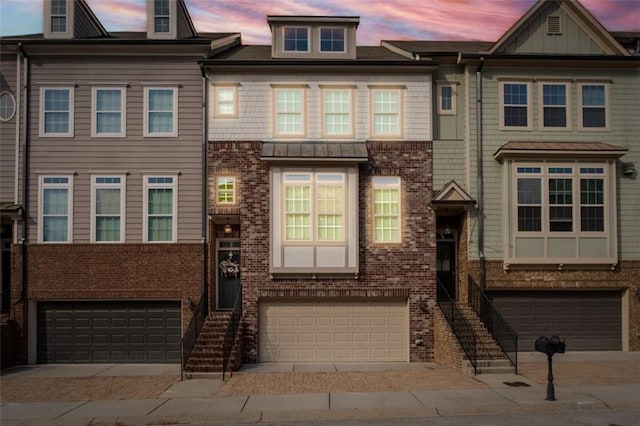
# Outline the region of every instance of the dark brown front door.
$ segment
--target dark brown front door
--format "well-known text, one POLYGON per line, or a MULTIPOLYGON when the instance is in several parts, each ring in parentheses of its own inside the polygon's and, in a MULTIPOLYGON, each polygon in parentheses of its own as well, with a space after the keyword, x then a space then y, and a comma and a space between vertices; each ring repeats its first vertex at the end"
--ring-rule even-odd
MULTIPOLYGON (((446 291, 453 300, 457 299, 456 284, 456 278, 457 274, 456 267, 455 241, 437 241, 437 278, 444 287, 446 291)), ((438 285, 438 300, 442 301, 446 300, 444 293, 438 285)))
POLYGON ((217 274, 218 293, 217 309, 233 309, 235 301, 241 289, 240 270, 241 261, 240 256, 239 241, 219 241, 216 258, 217 262, 217 274))

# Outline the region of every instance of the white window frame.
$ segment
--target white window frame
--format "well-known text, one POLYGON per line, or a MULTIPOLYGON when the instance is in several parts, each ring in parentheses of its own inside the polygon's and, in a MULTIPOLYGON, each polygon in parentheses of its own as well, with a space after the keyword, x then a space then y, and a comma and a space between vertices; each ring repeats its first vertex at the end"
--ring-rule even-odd
POLYGON ((298 138, 306 136, 307 122, 307 109, 306 104, 307 92, 306 87, 294 86, 273 86, 273 109, 274 113, 273 118, 273 136, 281 138, 298 138), (289 112, 280 112, 278 109, 278 96, 280 92, 291 91, 299 92, 301 95, 301 104, 299 113, 289 112), (301 130, 299 133, 293 132, 279 132, 278 124, 279 120, 278 119, 281 114, 298 115, 300 116, 301 126, 301 130))
POLYGON ((49 18, 50 22, 50 33, 55 34, 64 34, 68 33, 69 29, 69 0, 63 0, 65 4, 65 14, 54 13, 53 6, 53 1, 51 1, 50 6, 50 14, 49 18), (54 30, 53 22, 54 18, 64 18, 64 27, 65 27, 64 31, 58 31, 54 30))
POLYGON ((92 128, 91 126, 92 137, 126 137, 126 87, 117 87, 101 86, 99 87, 92 87, 92 128), (104 90, 120 91, 120 111, 98 111, 98 92, 104 90), (98 132, 98 114, 104 112, 111 113, 120 112, 120 132, 98 132))
POLYGON ((63 244, 73 242, 73 174, 44 174, 39 176, 38 201, 38 242, 45 244, 63 244), (47 189, 67 189, 67 238, 63 241, 45 241, 44 236, 44 191, 47 189), (67 183, 47 183, 44 181, 51 178, 67 178, 67 183))
POLYGON ((312 44, 311 35, 311 28, 307 26, 293 25, 282 26, 282 51, 285 53, 307 53, 311 51, 311 42, 312 44), (298 50, 297 48, 292 50, 286 49, 286 33, 285 35, 287 29, 305 29, 307 36, 307 50, 298 50))
POLYGON ((539 106, 538 115, 539 129, 541 130, 568 131, 572 129, 572 123, 571 118, 572 114, 571 105, 571 86, 568 82, 550 81, 540 81, 538 84, 538 101, 539 106), (565 105, 545 105, 544 100, 544 86, 565 86, 565 105), (558 108, 563 107, 565 111, 566 126, 545 126, 544 119, 544 112, 546 107, 553 108, 558 108))
POLYGON ((504 80, 499 82, 499 130, 528 131, 532 130, 532 85, 530 81, 514 80, 504 80), (504 89, 505 85, 511 85, 509 84, 518 85, 525 85, 527 89, 527 105, 517 104, 505 104, 504 99, 504 89), (505 108, 510 106, 517 107, 526 107, 527 126, 508 126, 504 124, 505 116, 505 108))
POLYGON ((223 175, 225 176, 217 176, 216 179, 215 200, 215 204, 220 205, 237 205, 237 181, 235 176, 223 175), (220 201, 220 193, 222 192, 220 189, 220 184, 230 183, 232 187, 231 192, 231 201, 220 201))
POLYGON ((440 115, 457 115, 457 83, 451 82, 437 82, 436 86, 437 90, 437 113, 440 115), (443 106, 443 98, 444 100, 443 91, 444 88, 451 88, 451 107, 446 110, 443 106))
POLYGON ((347 87, 333 86, 321 86, 322 98, 322 135, 326 138, 353 138, 355 134, 354 131, 354 118, 355 114, 354 112, 353 91, 354 91, 352 86, 347 87), (328 112, 327 104, 328 100, 328 94, 331 92, 346 92, 348 97, 348 119, 349 127, 348 132, 342 133, 327 132, 328 116, 333 114, 336 115, 343 115, 346 113, 332 113, 328 112))
POLYGON ((372 139, 401 138, 403 137, 404 125, 404 87, 399 87, 369 86, 370 92, 370 134, 372 139), (394 113, 377 113, 375 110, 375 97, 377 93, 384 93, 382 92, 396 93, 398 98, 398 110, 394 113), (375 118, 379 115, 397 115, 397 122, 398 131, 395 133, 376 133, 375 124, 375 118))
POLYGON ((347 33, 346 28, 340 27, 327 26, 323 26, 318 28, 318 51, 324 53, 345 53, 347 50, 347 33), (342 31, 343 37, 343 50, 323 50, 322 45, 322 29, 326 29, 334 31, 338 30, 342 31))
POLYGON ((150 0, 154 3, 152 4, 153 14, 153 20, 152 24, 153 28, 153 32, 156 34, 161 34, 165 35, 172 34, 172 22, 171 15, 172 7, 171 0, 167 0, 169 12, 168 15, 160 14, 156 13, 155 0, 150 0), (157 31, 156 22, 157 18, 164 18, 168 20, 169 25, 167 31, 157 31))
POLYGON ((178 199, 178 174, 154 174, 152 175, 143 175, 143 242, 153 244, 173 243, 177 242, 178 234, 178 209, 177 205, 178 199), (148 208, 149 196, 148 198, 149 189, 172 189, 172 238, 168 241, 149 241, 149 215, 148 208), (149 178, 171 178, 173 179, 172 183, 150 183, 149 178))
POLYGON ((178 85, 162 86, 151 85, 144 87, 144 97, 143 136, 146 137, 178 137, 178 85), (173 130, 170 132, 150 132, 149 127, 150 123, 149 116, 152 112, 167 112, 165 111, 149 111, 149 92, 154 90, 171 90, 173 94, 172 126, 173 130))
MULTIPOLYGON (((7 99, 11 102, 11 105, 7 105, 7 107, 10 107, 9 114, 4 116, 0 115, 0 121, 4 122, 9 121, 15 116, 16 112, 16 101, 15 97, 11 92, 7 91, 2 91, 0 94, 0 100, 7 99)), ((0 102, 0 108, 4 107, 0 102)))
POLYGON ((589 81, 578 82, 577 88, 578 92, 578 103, 579 107, 577 112, 578 118, 578 129, 581 131, 610 131, 610 90, 609 83, 598 81, 589 82, 589 81), (585 106, 583 103, 583 92, 582 90, 584 86, 604 86, 604 105, 596 108, 604 108, 605 127, 584 127, 583 112, 585 108, 595 107, 593 106, 585 106))
POLYGON ((94 243, 106 244, 123 243, 126 239, 125 232, 126 226, 126 205, 126 175, 122 174, 100 174, 100 175, 91 175, 91 242, 94 243), (96 207, 97 197, 97 189, 118 189, 120 192, 120 213, 119 211, 120 225, 119 240, 115 241, 107 241, 97 240, 96 236, 97 230, 97 211, 96 207), (96 181, 101 178, 120 178, 120 183, 105 183, 99 182, 96 181))
POLYGON ((40 88, 40 97, 39 120, 40 121, 39 132, 40 137, 74 137, 74 104, 75 88, 72 86, 47 86, 40 88), (45 111, 45 100, 46 92, 52 90, 64 90, 68 91, 69 99, 69 109, 66 111, 45 111), (48 112, 68 112, 68 132, 46 132, 45 117, 48 112))
POLYGON ((372 240, 377 244, 387 245, 390 244, 398 244, 402 242, 402 182, 400 177, 394 176, 373 176, 372 179, 373 196, 372 201, 372 215, 373 219, 372 224, 372 240), (397 214, 392 215, 388 214, 376 214, 376 192, 382 190, 396 190, 398 195, 397 208, 397 214), (378 219, 387 218, 392 218, 397 217, 397 238, 388 240, 384 239, 378 239, 376 232, 378 219))
POLYGON ((239 114, 238 85, 239 84, 213 84, 213 91, 214 104, 213 116, 216 118, 237 118, 239 114), (220 96, 220 91, 231 91, 232 97, 231 101, 222 100, 220 96), (232 112, 228 113, 220 112, 220 107, 222 104, 231 105, 232 112))

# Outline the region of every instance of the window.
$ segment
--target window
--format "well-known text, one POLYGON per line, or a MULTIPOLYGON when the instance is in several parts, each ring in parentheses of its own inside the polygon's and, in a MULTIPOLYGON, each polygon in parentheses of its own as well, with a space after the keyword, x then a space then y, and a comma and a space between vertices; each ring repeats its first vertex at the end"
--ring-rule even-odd
POLYGON ((39 241, 46 243, 62 243, 71 242, 72 204, 72 176, 40 176, 39 241))
POLYGON ((530 106, 529 101, 530 83, 522 83, 500 82, 501 118, 501 129, 518 129, 527 130, 531 128, 530 106))
POLYGON ((323 89, 323 93, 324 125, 323 130, 324 136, 332 137, 341 136, 353 136, 352 111, 352 91, 349 89, 323 89))
POLYGON ((51 33, 67 33, 67 0, 51 0, 51 33))
POLYGON ((221 176, 217 177, 216 184, 217 204, 236 204, 236 181, 235 177, 227 176, 221 176))
POLYGON ((144 136, 173 137, 177 136, 177 88, 153 87, 145 87, 145 93, 144 136))
POLYGON ((9 92, 4 91, 0 93, 0 121, 8 121, 12 119, 16 111, 16 102, 14 96, 9 92))
POLYGON ((154 0, 154 33, 171 33, 170 18, 170 0, 154 0))
POLYGON ((445 115, 452 115, 456 114, 456 89, 454 85, 450 84, 439 83, 437 84, 438 96, 438 114, 445 115))
POLYGON ((581 232, 602 232, 605 230, 604 225, 604 199, 604 169, 600 167, 580 167, 580 205, 581 227, 581 232))
POLYGON ((345 28, 320 28, 320 52, 345 52, 345 28))
POLYGON ((541 220, 542 215, 541 180, 539 177, 528 177, 529 175, 538 176, 542 169, 538 167, 519 167, 517 170, 521 177, 517 178, 517 203, 518 231, 530 232, 533 231, 540 231, 542 223, 541 220))
POLYGON ((125 107, 126 103, 125 96, 125 90, 122 88, 94 88, 92 90, 92 103, 93 107, 92 124, 92 137, 124 137, 126 125, 125 122, 125 107))
POLYGON ((144 215, 145 229, 144 242, 177 242, 177 176, 146 176, 144 181, 145 185, 144 192, 144 215))
POLYGON ((402 135, 401 118, 401 91, 394 89, 374 89, 372 92, 372 132, 374 137, 397 137, 402 135))
POLYGON ((304 107, 304 100, 305 96, 304 89, 300 88, 275 88, 275 134, 278 136, 303 136, 305 132, 304 117, 305 108, 304 107))
POLYGON ((40 136, 73 136, 73 104, 74 88, 41 88, 40 93, 40 136))
POLYGON ((569 105, 568 84, 562 83, 543 83, 540 85, 541 113, 540 123, 542 129, 569 129, 568 118, 569 105))
POLYGON ((93 199, 92 204, 92 242, 124 242, 124 232, 125 192, 125 176, 94 176, 92 182, 93 186, 92 195, 93 199))
POLYGON ((578 87, 580 100, 581 110, 579 113, 580 125, 580 130, 607 130, 609 125, 608 114, 608 87, 606 84, 594 83, 580 83, 578 87))
POLYGON ((309 52, 309 29, 306 27, 284 27, 283 32, 284 52, 309 52))
POLYGON ((214 102, 215 108, 213 117, 230 118, 238 117, 237 92, 237 86, 214 86, 214 102))
POLYGON ((396 177, 373 177, 374 207, 374 242, 379 243, 397 243, 401 241, 400 232, 400 178, 396 177))

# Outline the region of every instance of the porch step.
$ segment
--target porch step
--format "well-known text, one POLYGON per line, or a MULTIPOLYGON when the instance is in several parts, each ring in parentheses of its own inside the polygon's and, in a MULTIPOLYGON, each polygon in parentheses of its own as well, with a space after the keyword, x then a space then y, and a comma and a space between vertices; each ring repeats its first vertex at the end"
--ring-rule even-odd
MULTIPOLYGON (((498 359, 494 360, 477 360, 477 374, 515 374, 515 369, 508 360, 504 359, 498 359)), ((474 371, 473 366, 469 360, 463 360, 463 371, 469 376, 474 376, 474 371)))
MULTIPOLYGON (((203 374, 222 374, 224 356, 223 349, 225 341, 232 314, 231 311, 214 311, 206 318, 193 350, 185 368, 185 375, 192 378, 203 374)), ((241 335, 239 327, 236 335, 231 337, 233 340, 229 363, 227 368, 231 371, 236 370, 239 366, 241 356, 240 351, 241 335)))

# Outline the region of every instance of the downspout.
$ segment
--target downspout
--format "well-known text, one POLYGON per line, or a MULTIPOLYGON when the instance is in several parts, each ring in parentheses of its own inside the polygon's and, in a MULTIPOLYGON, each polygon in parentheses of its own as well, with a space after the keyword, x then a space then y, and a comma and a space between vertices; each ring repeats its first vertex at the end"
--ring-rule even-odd
POLYGON ((208 272, 208 250, 207 252, 208 234, 208 163, 207 159, 208 153, 208 86, 206 73, 203 64, 199 64, 202 76, 202 93, 203 97, 202 108, 202 139, 201 164, 202 174, 201 178, 202 194, 202 220, 201 224, 202 234, 201 242, 202 246, 202 251, 201 260, 202 258, 201 271, 202 278, 201 287, 201 297, 206 298, 205 309, 205 315, 209 312, 208 272))
POLYGON ((482 98, 482 70, 485 58, 481 56, 479 65, 476 72, 476 96, 477 134, 477 201, 478 238, 479 274, 480 288, 486 289, 486 276, 484 247, 484 215, 483 206, 484 202, 483 197, 483 133, 482 121, 483 119, 482 98))
POLYGON ((29 127, 29 105, 30 67, 29 58, 21 42, 17 44, 21 55, 24 60, 23 75, 23 86, 19 89, 24 91, 23 102, 23 119, 24 127, 22 144, 23 148, 22 153, 23 157, 22 166, 22 231, 19 246, 20 265, 19 278, 19 298, 18 302, 24 301, 25 297, 26 279, 26 246, 28 239, 28 193, 29 182, 28 178, 29 174, 29 127))

